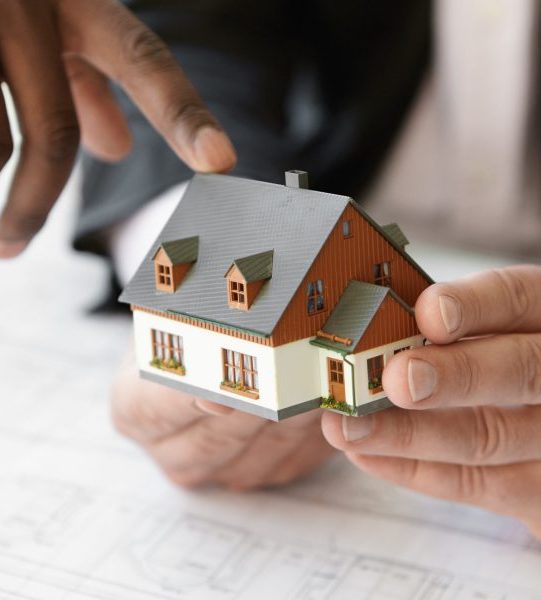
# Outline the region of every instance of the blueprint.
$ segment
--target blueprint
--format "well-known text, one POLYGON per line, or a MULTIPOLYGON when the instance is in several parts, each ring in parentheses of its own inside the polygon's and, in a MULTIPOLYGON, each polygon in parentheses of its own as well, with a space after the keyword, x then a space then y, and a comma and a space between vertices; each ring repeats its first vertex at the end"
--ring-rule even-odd
POLYGON ((426 498, 362 475, 339 456, 310 478, 284 489, 240 495, 217 489, 185 492, 170 485, 143 452, 113 431, 108 417, 109 388, 121 355, 130 345, 131 322, 126 315, 95 315, 87 309, 100 298, 108 278, 99 261, 70 253, 65 229, 74 207, 65 201, 57 208, 46 230, 23 258, 0 266, 0 600, 159 600, 163 599, 256 600, 541 600, 541 548, 518 522, 479 510, 426 498))

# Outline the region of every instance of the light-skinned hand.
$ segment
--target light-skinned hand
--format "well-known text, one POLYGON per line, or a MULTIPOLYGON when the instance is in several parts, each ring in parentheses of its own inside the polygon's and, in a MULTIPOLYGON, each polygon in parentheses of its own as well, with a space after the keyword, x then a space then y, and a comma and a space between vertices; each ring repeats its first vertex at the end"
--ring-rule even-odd
MULTIPOLYGON (((6 83, 14 100, 23 140, 18 166, 6 206, 0 220, 0 258, 9 258, 20 253, 42 225, 69 177, 77 151, 81 132, 83 142, 97 157, 112 161, 121 159, 130 151, 131 137, 127 124, 108 86, 108 79, 118 83, 132 99, 180 158, 196 171, 227 171, 233 167, 236 159, 231 143, 205 106, 164 43, 117 0, 0 0, 0 82, 6 83)), ((0 170, 5 166, 13 151, 12 135, 3 94, 0 89, 0 170)))
POLYGON ((131 359, 119 374, 114 387, 112 403, 113 421, 119 431, 144 447, 173 482, 184 487, 193 487, 205 484, 216 484, 240 491, 286 484, 312 472, 336 451, 323 438, 320 425, 321 411, 313 411, 279 422, 273 422, 184 394, 164 386, 140 379, 135 365, 131 359))
POLYGON ((541 268, 536 266, 518 266, 481 273, 450 283, 435 284, 422 293, 416 305, 416 317, 421 333, 434 344, 399 353, 385 366, 382 384, 392 402, 403 409, 393 408, 367 417, 351 418, 328 413, 323 416, 323 431, 328 441, 346 454, 350 461, 364 471, 395 483, 432 496, 475 505, 520 519, 541 539, 541 268))

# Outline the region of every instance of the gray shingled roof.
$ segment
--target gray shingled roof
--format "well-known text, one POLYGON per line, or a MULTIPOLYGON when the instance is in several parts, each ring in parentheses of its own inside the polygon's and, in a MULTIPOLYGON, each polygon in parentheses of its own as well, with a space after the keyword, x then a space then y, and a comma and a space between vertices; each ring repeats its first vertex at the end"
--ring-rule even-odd
POLYGON ((381 227, 384 232, 399 246, 403 249, 407 245, 409 244, 409 241, 397 223, 391 223, 381 227))
POLYGON ((237 267, 239 271, 247 283, 259 281, 268 279, 272 277, 272 271, 274 250, 267 251, 235 260, 233 264, 237 267))
POLYGON ((348 345, 321 337, 316 338, 317 344, 340 351, 352 352, 365 332, 386 296, 391 292, 389 288, 358 281, 350 281, 335 308, 322 328, 325 333, 332 334, 344 338, 352 339, 352 344, 348 345))
POLYGON ((120 298, 124 302, 162 311, 170 311, 267 335, 271 334, 306 273, 350 200, 348 197, 221 175, 195 175, 189 185, 186 193, 120 298), (238 257, 247 257, 268 251, 274 249, 272 277, 262 289, 249 311, 242 311, 228 307, 226 280, 224 274, 238 257), (152 258, 163 240, 184 239, 199 235, 199 249, 198 258, 175 293, 171 294, 156 291, 152 258))
POLYGON ((153 257, 153 259, 161 247, 174 265, 193 262, 197 260, 198 254, 199 238, 197 235, 192 237, 162 242, 155 252, 153 257))

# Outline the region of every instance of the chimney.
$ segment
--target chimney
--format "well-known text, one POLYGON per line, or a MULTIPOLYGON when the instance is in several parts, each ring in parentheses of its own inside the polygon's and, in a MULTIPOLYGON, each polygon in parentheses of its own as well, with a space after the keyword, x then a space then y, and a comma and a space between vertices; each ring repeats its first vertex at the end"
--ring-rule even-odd
POLYGON ((287 187, 306 189, 310 188, 309 187, 308 174, 306 171, 298 170, 289 170, 285 172, 285 183, 287 187))

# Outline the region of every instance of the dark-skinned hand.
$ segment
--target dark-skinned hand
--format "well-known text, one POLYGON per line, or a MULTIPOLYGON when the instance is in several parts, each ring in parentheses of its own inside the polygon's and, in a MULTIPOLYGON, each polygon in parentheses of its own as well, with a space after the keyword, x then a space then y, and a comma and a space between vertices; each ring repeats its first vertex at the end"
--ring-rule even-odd
MULTIPOLYGON (((7 84, 14 101, 22 136, 21 153, 7 203, 0 219, 0 258, 10 258, 20 253, 42 226, 71 173, 81 134, 83 143, 98 157, 112 161, 121 159, 130 151, 131 137, 127 124, 109 88, 108 79, 119 84, 183 161, 196 171, 227 171, 235 165, 235 153, 229 140, 205 106, 164 43, 121 4, 114 0, 0 0, 0 82, 7 84)), ((13 139, 3 95, 0 90, 0 170, 4 167, 13 152, 13 139)))

